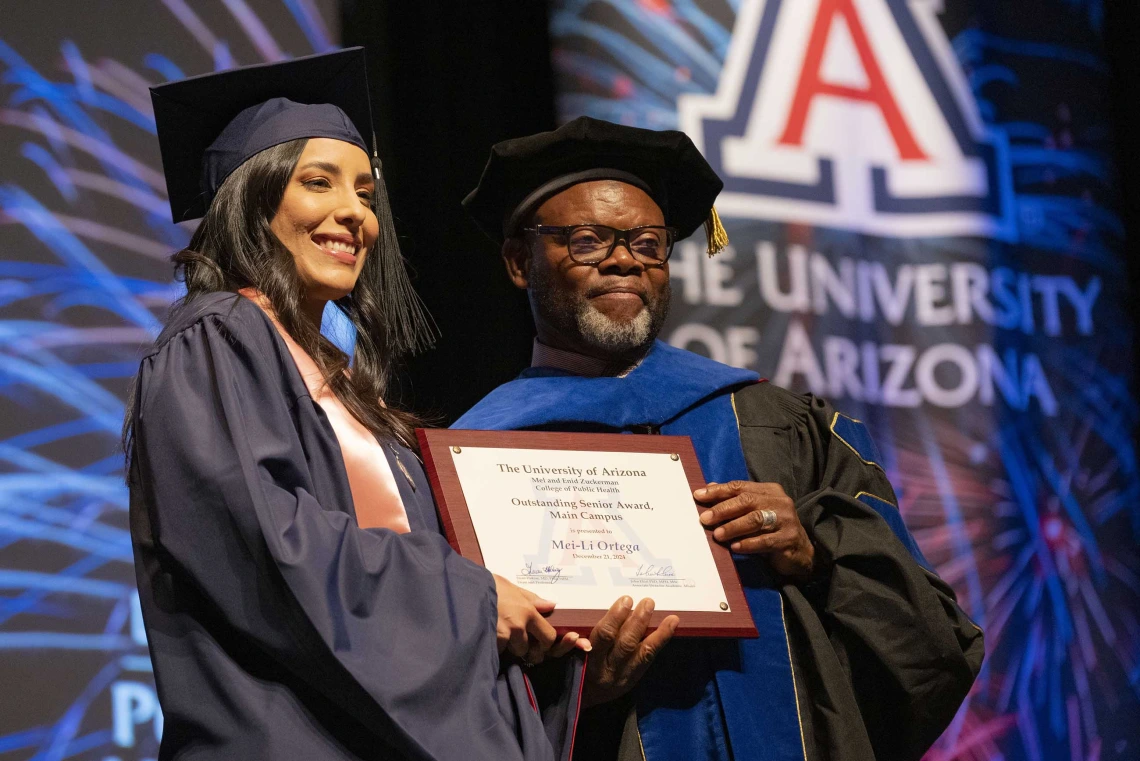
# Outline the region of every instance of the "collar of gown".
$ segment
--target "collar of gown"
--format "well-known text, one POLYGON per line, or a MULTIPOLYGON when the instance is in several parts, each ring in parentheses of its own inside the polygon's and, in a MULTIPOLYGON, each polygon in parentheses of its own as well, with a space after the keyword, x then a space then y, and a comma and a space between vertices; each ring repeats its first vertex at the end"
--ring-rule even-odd
POLYGON ((573 375, 585 377, 625 377, 641 360, 633 364, 617 363, 567 350, 555 348, 541 342, 536 338, 533 343, 531 367, 536 368, 542 367, 562 370, 573 375))
POLYGON ((321 407, 337 438, 352 496, 358 525, 362 528, 388 528, 400 533, 410 532, 410 523, 393 473, 381 444, 373 434, 353 416, 323 381, 323 377, 315 362, 285 330, 276 318, 263 294, 251 288, 243 288, 238 292, 258 305, 270 320, 287 347, 312 399, 321 407))
POLYGON ((656 340, 646 357, 623 377, 586 377, 562 368, 547 366, 528 368, 515 380, 498 387, 456 422, 452 428, 507 430, 568 423, 590 423, 621 429, 644 425, 662 425, 687 409, 724 390, 759 381, 757 373, 725 365, 656 340))

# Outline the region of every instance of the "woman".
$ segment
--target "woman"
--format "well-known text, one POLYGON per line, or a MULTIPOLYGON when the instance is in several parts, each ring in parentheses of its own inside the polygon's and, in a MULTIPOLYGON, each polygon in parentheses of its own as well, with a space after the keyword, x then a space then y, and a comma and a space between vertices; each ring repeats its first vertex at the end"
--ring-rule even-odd
POLYGON ((370 160, 360 133, 369 130, 362 50, 355 50, 174 82, 152 91, 175 221, 205 212, 188 248, 174 257, 188 291, 140 367, 126 424, 133 538, 140 595, 165 723, 161 759, 342 759, 375 758, 551 759, 569 757, 581 671, 571 668, 542 717, 518 666, 500 667, 501 650, 531 662, 575 648, 574 634, 559 642, 544 616, 553 606, 456 555, 442 538, 426 480, 413 449, 414 417, 382 403, 393 358, 421 343, 427 329, 403 270, 378 169, 370 160), (356 331, 353 361, 320 333, 321 317, 330 301, 351 321, 356 331), (197 164, 203 185, 186 178, 197 164), (342 107, 319 101, 335 92, 342 107))

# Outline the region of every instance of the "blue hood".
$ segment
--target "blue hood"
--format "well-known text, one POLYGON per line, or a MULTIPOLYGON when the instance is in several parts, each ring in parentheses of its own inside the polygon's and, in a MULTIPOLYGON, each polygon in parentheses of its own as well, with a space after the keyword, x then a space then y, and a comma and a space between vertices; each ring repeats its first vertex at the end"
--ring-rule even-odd
POLYGON ((625 377, 586 378, 553 368, 528 368, 516 379, 497 388, 461 417, 452 427, 457 429, 514 430, 540 426, 556 426, 560 423, 591 423, 620 429, 641 425, 662 425, 699 402, 726 389, 758 381, 757 373, 731 367, 657 340, 643 362, 625 377))

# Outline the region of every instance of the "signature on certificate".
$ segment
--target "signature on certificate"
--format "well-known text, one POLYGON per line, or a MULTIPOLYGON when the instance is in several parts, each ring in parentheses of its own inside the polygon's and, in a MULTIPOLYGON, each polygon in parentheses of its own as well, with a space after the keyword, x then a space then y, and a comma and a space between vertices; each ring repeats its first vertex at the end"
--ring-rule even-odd
POLYGON ((527 562, 520 575, 529 576, 539 576, 549 579, 553 584, 562 578, 562 568, 557 566, 549 565, 537 565, 531 562, 527 562))
POLYGON ((641 564, 635 573, 635 577, 671 577, 675 576, 674 568, 670 565, 662 566, 641 564))

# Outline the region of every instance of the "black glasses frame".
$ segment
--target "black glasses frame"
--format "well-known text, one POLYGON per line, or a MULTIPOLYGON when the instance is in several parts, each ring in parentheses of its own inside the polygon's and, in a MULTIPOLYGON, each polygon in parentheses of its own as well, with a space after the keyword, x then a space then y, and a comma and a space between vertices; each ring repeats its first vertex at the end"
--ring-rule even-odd
MULTIPOLYGON (((670 258, 678 233, 677 228, 663 225, 646 225, 625 229, 621 229, 602 224, 586 223, 565 226, 540 225, 521 229, 525 232, 540 235, 556 235, 568 238, 566 248, 571 260, 577 263, 596 266, 611 256, 619 243, 623 241, 635 260, 647 266, 663 266, 670 258), (583 228, 608 230, 613 233, 613 239, 609 247, 602 256, 595 261, 591 260, 584 261, 575 256, 569 245, 569 239, 574 231, 583 228), (664 258, 659 259, 646 257, 637 253, 629 243, 635 234, 646 230, 664 230, 666 234, 666 248, 664 258)), ((597 256, 596 252, 589 257, 597 256)))

